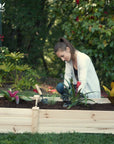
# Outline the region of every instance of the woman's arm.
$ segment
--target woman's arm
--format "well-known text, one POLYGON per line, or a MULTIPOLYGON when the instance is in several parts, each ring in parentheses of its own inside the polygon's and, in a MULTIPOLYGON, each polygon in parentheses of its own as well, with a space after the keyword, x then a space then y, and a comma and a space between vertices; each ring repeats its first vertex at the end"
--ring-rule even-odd
POLYGON ((70 86, 68 84, 70 81, 72 77, 72 67, 71 62, 65 62, 65 68, 64 81, 65 86, 70 86))
POLYGON ((91 62, 91 59, 86 55, 81 55, 83 56, 79 58, 78 61, 78 78, 81 83, 81 84, 78 89, 78 92, 81 88, 81 92, 85 93, 85 88, 87 83, 87 79, 89 66, 91 62))

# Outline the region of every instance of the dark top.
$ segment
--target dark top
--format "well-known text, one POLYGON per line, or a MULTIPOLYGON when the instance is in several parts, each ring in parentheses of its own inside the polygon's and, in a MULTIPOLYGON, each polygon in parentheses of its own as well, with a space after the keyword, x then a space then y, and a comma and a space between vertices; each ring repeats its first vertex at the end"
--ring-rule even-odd
POLYGON ((76 75, 77 82, 78 80, 78 70, 76 70, 73 66, 75 77, 76 75))

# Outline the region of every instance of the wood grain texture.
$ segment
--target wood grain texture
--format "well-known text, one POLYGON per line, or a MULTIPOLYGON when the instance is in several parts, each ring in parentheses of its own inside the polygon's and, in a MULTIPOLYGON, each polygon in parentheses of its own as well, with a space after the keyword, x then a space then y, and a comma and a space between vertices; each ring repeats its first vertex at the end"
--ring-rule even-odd
MULTIPOLYGON (((22 108, 0 108, 0 133, 4 133, 11 132, 18 133, 29 132, 36 133, 34 132, 44 133, 49 132, 47 133, 55 132, 53 133, 69 132, 73 132, 94 133, 110 133, 114 134, 114 111, 106 111, 82 110, 56 110, 50 109, 52 110, 46 109, 40 109, 37 107, 33 107, 32 109, 22 108)), ((101 100, 96 100, 96 102, 105 103, 109 103, 111 102, 107 100, 109 99, 99 99, 101 100)))

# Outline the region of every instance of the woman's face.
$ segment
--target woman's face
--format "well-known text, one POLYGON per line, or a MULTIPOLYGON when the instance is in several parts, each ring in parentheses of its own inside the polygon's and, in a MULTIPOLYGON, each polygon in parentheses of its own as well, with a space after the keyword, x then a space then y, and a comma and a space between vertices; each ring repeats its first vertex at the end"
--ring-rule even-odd
POLYGON ((71 60, 71 56, 70 49, 68 46, 65 51, 59 50, 56 52, 57 57, 61 58, 62 61, 67 61, 67 62, 71 60))

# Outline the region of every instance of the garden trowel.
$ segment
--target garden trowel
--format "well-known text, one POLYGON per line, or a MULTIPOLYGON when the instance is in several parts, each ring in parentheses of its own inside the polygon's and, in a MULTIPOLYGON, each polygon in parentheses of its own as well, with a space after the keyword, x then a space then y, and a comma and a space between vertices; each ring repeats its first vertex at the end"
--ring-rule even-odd
POLYGON ((35 84, 35 86, 39 94, 42 98, 41 102, 46 104, 47 102, 48 104, 48 99, 46 97, 44 100, 42 92, 38 85, 39 84, 35 84))

